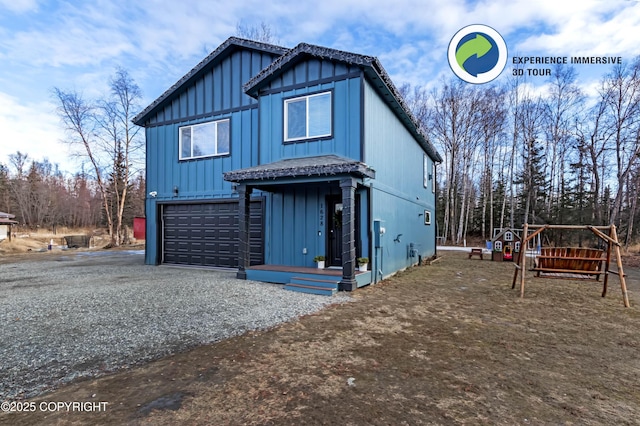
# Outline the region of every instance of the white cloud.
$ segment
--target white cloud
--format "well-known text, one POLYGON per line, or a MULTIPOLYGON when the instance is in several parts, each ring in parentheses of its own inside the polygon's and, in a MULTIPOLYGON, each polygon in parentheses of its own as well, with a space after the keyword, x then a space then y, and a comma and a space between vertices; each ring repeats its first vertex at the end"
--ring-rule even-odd
POLYGON ((76 168, 74 163, 69 157, 70 152, 67 146, 60 142, 64 136, 55 113, 55 106, 47 102, 32 104, 23 104, 19 100, 0 91, 0 127, 2 131, 2 140, 0 144, 0 162, 7 164, 9 160, 9 155, 19 151, 28 154, 31 159, 41 161, 47 157, 52 164, 59 164, 62 170, 72 171, 76 168))
POLYGON ((37 9, 37 0, 0 0, 0 7, 5 8, 10 11, 16 13, 23 13, 35 10, 37 9))
POLYGON ((576 3, 567 3, 543 1, 540 10, 536 15, 537 20, 545 23, 546 30, 541 33, 537 32, 530 35, 517 44, 516 48, 523 51, 536 52, 546 52, 563 55, 583 55, 628 54, 637 50, 636 28, 640 25, 640 5, 636 2, 614 0, 610 1, 598 1, 593 0, 576 3), (555 9, 559 5, 565 5, 564 9, 555 9))
MULTIPOLYGON (((235 34, 237 22, 258 26, 262 22, 270 25, 284 46, 292 47, 302 41, 378 57, 398 86, 405 82, 430 88, 453 76, 446 62, 446 48, 453 34, 463 26, 479 23, 489 24, 505 36, 511 54, 620 55, 628 59, 637 52, 635 32, 640 26, 640 6, 638 2, 618 0, 586 0, 579 2, 564 2, 556 0, 490 0, 478 1, 454 0, 397 0, 392 4, 385 0, 328 0, 311 5, 299 0, 266 1, 262 0, 172 2, 164 0, 133 2, 126 0, 97 0, 90 2, 45 2, 38 4, 36 0, 0 0, 0 88, 0 125, 9 140, 29 141, 19 145, 33 155, 46 152, 46 145, 56 146, 58 153, 67 149, 56 142, 63 136, 49 96, 52 87, 77 90, 90 99, 105 94, 109 78, 117 65, 127 68, 150 102, 162 93, 228 37, 235 34)), ((6 161, 7 153, 15 152, 14 145, 3 142, 0 146, 0 161, 6 161)), ((585 68, 579 70, 582 83, 592 94, 594 77, 585 78, 585 68)))
POLYGON ((43 26, 31 26, 15 31, 12 36, 3 42, 2 56, 15 62, 28 63, 34 67, 47 67, 78 66, 97 65, 106 59, 114 58, 134 52, 134 47, 126 35, 117 24, 117 17, 107 16, 97 16, 90 10, 63 7, 43 26))

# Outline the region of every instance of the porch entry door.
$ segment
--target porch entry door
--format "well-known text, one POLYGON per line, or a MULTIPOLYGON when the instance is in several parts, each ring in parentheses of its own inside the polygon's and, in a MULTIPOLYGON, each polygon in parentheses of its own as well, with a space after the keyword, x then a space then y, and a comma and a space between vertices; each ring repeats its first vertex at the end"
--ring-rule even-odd
MULTIPOLYGON (((342 252, 343 248, 342 227, 342 219, 343 207, 341 195, 330 195, 327 199, 327 216, 326 220, 327 228, 327 266, 335 266, 342 267, 342 252)), ((353 219, 355 228, 355 235, 356 257, 360 256, 361 251, 360 214, 360 197, 356 193, 355 202, 355 210, 353 219)))
POLYGON ((329 196, 327 204, 327 230, 328 242, 327 246, 328 250, 327 261, 327 266, 342 266, 342 216, 343 206, 341 196, 329 196))

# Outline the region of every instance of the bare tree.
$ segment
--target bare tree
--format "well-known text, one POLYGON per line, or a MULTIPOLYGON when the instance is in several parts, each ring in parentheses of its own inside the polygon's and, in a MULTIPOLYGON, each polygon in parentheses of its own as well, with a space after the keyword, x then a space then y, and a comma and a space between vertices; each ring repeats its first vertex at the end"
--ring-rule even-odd
POLYGON ((238 22, 236 25, 236 35, 239 37, 270 44, 279 44, 280 42, 275 32, 271 27, 263 21, 258 25, 249 25, 243 22, 238 22))
POLYGON ((493 233, 494 214, 493 207, 493 184, 495 169, 496 158, 498 151, 499 140, 503 134, 506 121, 505 94, 505 90, 495 87, 490 87, 483 91, 480 106, 480 133, 482 144, 482 175, 480 183, 480 189, 482 202, 481 213, 481 234, 482 238, 492 237, 493 233), (487 208, 489 208, 489 228, 487 231, 487 208))
POLYGON ((112 246, 118 246, 124 238, 122 234, 123 225, 122 221, 130 180, 135 171, 135 165, 142 157, 143 142, 137 137, 139 129, 131 123, 139 107, 138 101, 142 98, 140 89, 125 69, 118 68, 110 82, 110 95, 104 99, 94 102, 89 102, 76 92, 66 92, 55 87, 54 92, 59 104, 58 113, 67 131, 69 143, 80 147, 81 155, 88 160, 91 165, 101 197, 112 246), (111 208, 113 204, 117 205, 115 209, 111 208))
POLYGON ((568 159, 574 132, 574 125, 578 111, 583 99, 583 95, 576 83, 576 73, 574 68, 557 65, 553 70, 553 74, 550 81, 549 95, 545 98, 544 109, 544 122, 549 170, 549 186, 545 196, 545 208, 547 217, 551 217, 555 203, 559 203, 558 210, 559 215, 558 220, 564 224, 563 212, 564 208, 563 204, 566 199, 566 174, 568 159))
POLYGON ((132 125, 132 120, 139 107, 138 101, 143 97, 139 87, 124 69, 118 68, 110 83, 111 91, 109 99, 99 102, 101 112, 97 121, 102 130, 100 137, 104 151, 109 153, 111 161, 110 181, 107 189, 109 197, 116 209, 110 209, 114 221, 115 233, 118 237, 118 243, 122 242, 127 236, 123 227, 123 216, 128 197, 128 190, 132 177, 135 172, 135 166, 142 158, 143 140, 137 137, 140 127, 132 125))
POLYGON ((525 98, 521 103, 518 124, 523 142, 523 163, 521 185, 522 183, 522 192, 525 203, 523 210, 523 223, 529 223, 529 213, 535 223, 538 210, 538 197, 543 194, 545 174, 544 170, 541 170, 543 162, 543 155, 539 138, 542 131, 542 125, 544 110, 542 98, 535 98, 537 99, 525 98))
POLYGON ((453 242, 459 243, 465 236, 466 224, 474 187, 472 177, 479 137, 479 112, 481 108, 481 97, 480 92, 477 88, 469 86, 459 80, 452 80, 440 90, 435 90, 432 94, 433 112, 430 117, 429 130, 433 138, 444 149, 446 178, 445 182, 445 206, 443 232, 445 239, 450 236, 453 242))
POLYGON ((602 98, 606 107, 606 115, 612 133, 611 137, 616 157, 615 166, 617 182, 617 189, 611 212, 610 223, 617 223, 622 207, 626 183, 635 163, 640 155, 640 57, 630 66, 626 65, 616 65, 611 73, 604 78, 602 89, 602 98))
POLYGON ((28 207, 29 201, 25 172, 26 165, 29 157, 28 154, 18 151, 15 153, 9 155, 10 163, 15 167, 15 178, 8 181, 8 186, 11 191, 12 196, 19 211, 19 216, 22 220, 23 223, 32 224, 28 207))
POLYGON ((94 175, 101 197, 109 234, 111 238, 111 244, 115 246, 119 243, 114 232, 113 219, 108 204, 107 187, 104 175, 105 169, 101 162, 100 151, 97 147, 95 106, 91 104, 75 91, 65 92, 58 88, 54 88, 54 93, 59 103, 58 113, 68 135, 67 144, 80 146, 82 154, 91 163, 94 175))

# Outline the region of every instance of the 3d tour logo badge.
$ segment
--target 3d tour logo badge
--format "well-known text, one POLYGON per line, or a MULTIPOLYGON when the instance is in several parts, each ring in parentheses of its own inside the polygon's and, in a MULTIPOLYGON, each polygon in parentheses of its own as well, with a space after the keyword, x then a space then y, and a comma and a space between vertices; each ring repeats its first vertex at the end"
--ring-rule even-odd
POLYGON ((490 82, 499 76, 506 66, 508 54, 505 41, 497 31, 485 25, 476 24, 465 27, 458 31, 451 40, 448 49, 448 61, 453 72, 461 79, 469 83, 480 84, 490 82))

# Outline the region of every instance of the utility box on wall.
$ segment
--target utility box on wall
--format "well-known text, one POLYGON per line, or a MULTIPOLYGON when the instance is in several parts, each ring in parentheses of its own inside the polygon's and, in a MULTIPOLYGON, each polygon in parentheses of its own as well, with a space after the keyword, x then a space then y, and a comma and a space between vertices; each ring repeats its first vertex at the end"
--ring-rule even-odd
POLYGON ((380 220, 374 220, 373 224, 374 232, 374 248, 378 248, 382 247, 382 237, 384 234, 386 230, 385 229, 382 225, 382 221, 380 220))

